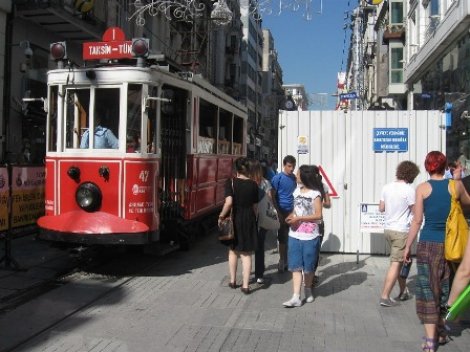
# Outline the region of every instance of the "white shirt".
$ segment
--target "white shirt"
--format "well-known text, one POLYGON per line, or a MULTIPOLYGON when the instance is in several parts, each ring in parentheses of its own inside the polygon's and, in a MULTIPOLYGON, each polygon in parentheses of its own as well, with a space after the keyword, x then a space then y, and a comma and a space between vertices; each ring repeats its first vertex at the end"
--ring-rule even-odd
MULTIPOLYGON (((322 197, 319 191, 313 190, 309 190, 306 192, 301 193, 301 188, 297 187, 293 194, 294 198, 294 211, 295 216, 306 216, 315 214, 314 201, 317 197, 322 197)), ((289 236, 301 240, 311 240, 319 236, 320 236, 319 230, 319 226, 317 222, 301 222, 296 227, 291 226, 289 232, 289 236)))
POLYGON ((412 217, 411 208, 415 203, 415 190, 411 185, 404 182, 394 181, 384 186, 382 190, 381 198, 380 200, 384 202, 385 208, 385 221, 384 228, 390 230, 402 232, 408 232, 412 217))

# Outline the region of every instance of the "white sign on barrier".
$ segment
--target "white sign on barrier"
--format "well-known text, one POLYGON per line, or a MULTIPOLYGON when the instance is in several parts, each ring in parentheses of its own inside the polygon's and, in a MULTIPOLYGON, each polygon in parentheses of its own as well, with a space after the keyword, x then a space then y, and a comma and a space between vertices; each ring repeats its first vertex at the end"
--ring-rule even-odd
POLYGON ((384 213, 379 211, 379 204, 369 203, 361 203, 360 208, 360 228, 361 232, 383 233, 384 229, 384 213))

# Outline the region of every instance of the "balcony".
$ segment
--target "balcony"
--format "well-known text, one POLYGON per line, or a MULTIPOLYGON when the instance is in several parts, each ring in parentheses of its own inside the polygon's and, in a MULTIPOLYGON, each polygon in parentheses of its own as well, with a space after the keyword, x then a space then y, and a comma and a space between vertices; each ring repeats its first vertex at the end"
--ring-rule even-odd
POLYGON ((83 13, 74 8, 72 1, 62 0, 45 0, 41 1, 33 0, 18 0, 14 2, 17 16, 40 26, 48 31, 59 34, 69 41, 82 41, 100 39, 106 28, 107 7, 105 2, 95 2, 94 8, 89 13, 83 13))
POLYGON ((405 32, 406 34, 405 27, 402 25, 389 25, 391 26, 387 26, 387 27, 383 34, 383 42, 387 42, 391 40, 405 40, 405 32))

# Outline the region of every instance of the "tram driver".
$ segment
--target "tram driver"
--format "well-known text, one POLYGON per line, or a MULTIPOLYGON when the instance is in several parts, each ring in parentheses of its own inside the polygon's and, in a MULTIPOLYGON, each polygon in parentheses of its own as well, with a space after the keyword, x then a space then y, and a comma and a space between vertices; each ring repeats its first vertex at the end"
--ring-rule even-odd
MULTIPOLYGON (((94 142, 94 149, 119 149, 119 140, 108 127, 104 127, 103 128, 101 118, 99 113, 95 119, 94 142)), ((89 130, 87 129, 83 134, 81 138, 80 148, 85 149, 89 147, 89 130)))

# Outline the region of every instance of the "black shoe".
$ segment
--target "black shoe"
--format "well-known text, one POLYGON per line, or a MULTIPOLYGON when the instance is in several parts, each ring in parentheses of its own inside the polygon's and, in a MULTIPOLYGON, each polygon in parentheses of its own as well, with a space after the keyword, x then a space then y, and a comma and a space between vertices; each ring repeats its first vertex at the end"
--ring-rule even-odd
POLYGON ((241 291, 246 295, 250 294, 251 292, 249 287, 246 288, 242 287, 241 286, 241 291))

